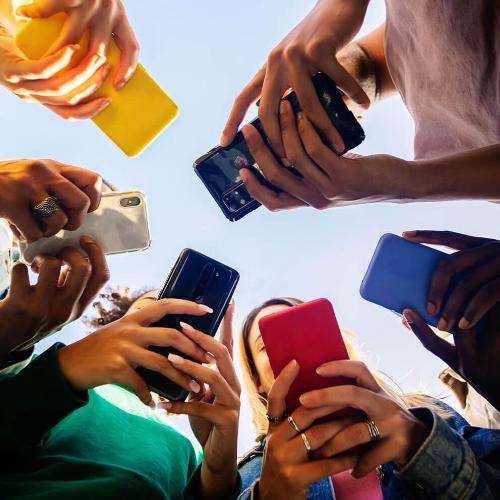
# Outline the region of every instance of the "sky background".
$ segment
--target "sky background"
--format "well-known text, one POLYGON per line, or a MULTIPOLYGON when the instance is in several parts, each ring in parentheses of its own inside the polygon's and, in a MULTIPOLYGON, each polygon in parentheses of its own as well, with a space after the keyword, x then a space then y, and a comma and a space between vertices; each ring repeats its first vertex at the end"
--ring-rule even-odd
MULTIPOLYGON (((499 206, 485 203, 429 203, 368 205, 325 211, 306 209, 271 214, 262 208, 236 223, 228 222, 192 170, 192 161, 216 144, 235 96, 263 63, 268 53, 313 6, 314 1, 286 0, 239 2, 220 0, 214 2, 150 0, 146 3, 128 0, 124 3, 141 45, 141 62, 180 106, 182 116, 137 159, 126 158, 92 123, 67 123, 43 108, 23 103, 5 90, 0 90, 0 158, 50 158, 98 171, 121 190, 141 189, 147 192, 153 245, 149 251, 110 257, 111 283, 138 288, 148 285, 160 287, 181 250, 186 247, 194 248, 237 269, 242 277, 236 293, 236 335, 246 312, 255 305, 272 296, 295 296, 308 300, 324 296, 332 300, 340 325, 355 333, 372 366, 392 376, 406 390, 420 389, 433 396, 444 396, 447 392, 436 378, 443 364, 424 349, 394 314, 361 299, 358 288, 380 235, 414 229, 445 229, 486 236, 496 236, 492 222, 499 218, 499 206)), ((356 151, 361 154, 385 153, 412 159, 413 122, 398 97, 377 106, 366 115, 363 124, 367 139, 356 151)), ((38 345, 38 351, 44 350, 56 340, 69 343, 87 333, 82 324, 75 324, 38 345)), ((370 31, 383 22, 386 9, 382 0, 372 0, 361 34, 370 31)), ((246 400, 243 405, 240 436, 240 453, 251 447, 254 436, 246 400)))

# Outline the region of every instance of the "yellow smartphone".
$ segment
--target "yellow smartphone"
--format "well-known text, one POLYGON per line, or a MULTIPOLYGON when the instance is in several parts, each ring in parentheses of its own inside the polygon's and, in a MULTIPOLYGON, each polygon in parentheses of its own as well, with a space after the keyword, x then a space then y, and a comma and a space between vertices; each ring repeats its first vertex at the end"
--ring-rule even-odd
MULTIPOLYGON (((128 83, 121 90, 116 91, 113 87, 114 70, 110 74, 103 85, 96 93, 96 97, 107 96, 111 98, 111 104, 91 120, 126 154, 131 157, 135 156, 142 152, 179 114, 179 108, 174 102, 151 77, 143 66, 139 64, 135 73, 128 83)), ((63 12, 47 19, 36 19, 28 21, 17 33, 16 42, 21 51, 29 58, 35 60, 39 59, 43 56, 60 33, 67 16, 63 12)), ((106 58, 115 70, 118 66, 120 55, 119 50, 115 43, 111 41, 106 58)), ((71 64, 72 68, 82 60, 88 49, 88 33, 86 33, 80 43, 81 48, 74 56, 71 64)))

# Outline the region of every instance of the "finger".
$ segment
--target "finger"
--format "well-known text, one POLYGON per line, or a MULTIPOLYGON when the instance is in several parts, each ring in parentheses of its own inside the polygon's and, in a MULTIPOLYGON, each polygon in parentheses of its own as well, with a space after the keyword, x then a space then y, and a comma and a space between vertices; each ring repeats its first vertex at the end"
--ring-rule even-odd
POLYGON ((436 335, 421 317, 414 311, 410 309, 405 309, 403 312, 404 316, 412 331, 417 337, 426 349, 441 359, 450 367, 456 367, 456 358, 455 347, 445 340, 436 335))
POLYGON ((158 321, 167 315, 172 314, 183 314, 200 316, 213 313, 213 310, 207 306, 186 300, 178 299, 162 299, 142 308, 138 311, 128 316, 129 321, 134 321, 144 326, 149 326, 150 324, 158 321))
POLYGON ((59 232, 67 223, 68 219, 66 215, 63 210, 57 210, 54 214, 49 217, 44 218, 42 224, 44 228, 43 231, 43 236, 48 237, 52 236, 59 232))
POLYGON ((278 78, 273 74, 267 71, 264 78, 262 89, 261 98, 258 111, 258 115, 267 138, 272 149, 278 156, 286 161, 285 152, 281 137, 281 133, 279 121, 279 106, 283 95, 287 88, 281 86, 278 78))
POLYGON ((119 376, 115 383, 121 384, 129 388, 132 392, 136 394, 139 399, 145 404, 151 407, 155 408, 156 406, 151 396, 151 394, 147 385, 142 378, 138 375, 136 371, 128 367, 126 367, 122 369, 121 368, 119 376))
MULTIPOLYGON (((84 58, 79 65, 52 78, 48 79, 38 79, 31 81, 23 81, 12 87, 12 90, 19 96, 36 96, 39 101, 44 97, 59 97, 71 94, 71 93, 86 86, 91 86, 94 81, 87 83, 106 62, 105 58, 98 55, 94 55, 90 54, 84 58)), ((71 105, 76 103, 67 103, 71 105)))
POLYGON ((46 54, 50 54, 67 45, 80 43, 88 27, 89 21, 94 7, 88 7, 88 8, 75 11, 68 15, 62 28, 57 37, 47 51, 46 54))
POLYGON ((67 222, 64 228, 72 231, 77 229, 82 223, 88 211, 90 204, 90 200, 80 189, 63 177, 59 175, 59 180, 54 182, 50 186, 50 194, 56 197, 61 208, 64 212, 67 218, 67 222))
POLYGON ((459 322, 458 327, 463 330, 469 329, 475 326, 500 300, 500 278, 498 278, 489 282, 480 288, 480 289, 470 301, 465 310, 459 322))
POLYGON ((229 352, 229 354, 233 359, 233 320, 235 305, 234 298, 228 306, 225 314, 223 318, 219 338, 222 345, 226 346, 229 352))
POLYGON ((285 367, 276 378, 268 394, 267 409, 268 415, 274 418, 278 418, 285 414, 286 408, 285 399, 293 382, 298 375, 300 368, 296 360, 291 360, 285 367))
MULTIPOLYGON (((453 289, 448 297, 441 313, 441 317, 438 328, 445 331, 451 330, 462 317, 465 309, 472 299, 482 287, 486 285, 491 281, 500 276, 500 256, 477 267, 464 274, 453 289)), ((470 328, 467 324, 463 329, 470 328)), ((481 294, 483 298, 485 294, 481 294)))
POLYGON ((17 263, 12 267, 11 272, 9 295, 13 296, 20 295, 26 297, 26 295, 29 291, 30 287, 29 275, 27 266, 21 263, 17 263))
POLYGON ((329 459, 317 460, 300 464, 296 468, 296 473, 295 477, 300 479, 304 484, 308 485, 341 472, 352 469, 356 462, 357 456, 353 454, 348 454, 343 456, 329 459))
MULTIPOLYGON (((475 249, 466 249, 444 257, 439 262, 436 267, 432 276, 428 294, 428 304, 427 306, 429 314, 436 315, 441 311, 444 304, 445 295, 449 288, 453 278, 458 273, 462 273, 467 270, 481 264, 487 259, 498 254, 498 245, 494 243, 490 243, 475 249)), ((441 312, 442 316, 437 327, 443 331, 447 331, 450 327, 445 316, 441 312)))
POLYGON ((242 130, 247 144, 252 155, 269 182, 283 191, 299 199, 316 208, 322 208, 325 202, 324 198, 314 186, 307 184, 301 179, 289 172, 287 168, 279 164, 276 160, 274 156, 257 131, 253 126, 247 125, 242 130))
POLYGON ((244 183, 247 190, 252 197, 273 212, 293 208, 301 207, 306 205, 304 202, 284 192, 276 193, 260 183, 250 170, 246 169, 242 169, 239 171, 241 179, 244 183))
POLYGON ((18 89, 29 88, 32 84, 42 88, 47 85, 47 80, 53 77, 68 66, 73 56, 78 49, 78 46, 70 45, 62 48, 51 55, 38 60, 20 59, 16 65, 15 73, 12 77, 6 78, 6 81, 13 84, 12 89, 17 95, 18 89))
POLYGON ((332 123, 325 110, 321 104, 311 78, 309 74, 303 72, 303 68, 292 65, 291 70, 292 87, 295 91, 302 110, 320 132, 327 143, 333 149, 340 154, 344 152, 345 148, 344 141, 332 123))
MULTIPOLYGON (((183 333, 204 350, 214 356, 217 367, 222 376, 234 390, 239 392, 240 388, 239 382, 234 367, 231 356, 227 347, 209 335, 196 330, 191 326, 185 323, 181 322, 181 325, 183 333)), ((207 358, 209 362, 214 361, 207 358)))
POLYGON ((91 119, 100 113, 111 103, 111 99, 106 97, 101 97, 86 103, 79 104, 75 106, 59 106, 47 105, 46 107, 64 119, 70 121, 91 119))
POLYGON ((305 151, 297 127, 296 119, 291 104, 285 100, 280 104, 280 121, 283 141, 287 159, 300 173, 305 179, 318 189, 322 187, 328 179, 324 172, 310 158, 305 151))
POLYGON ((177 330, 171 328, 149 327, 133 328, 132 336, 135 342, 144 347, 154 346, 161 347, 171 347, 197 361, 204 363, 208 363, 207 352, 193 342, 182 333, 177 330))
POLYGON ((397 445, 389 439, 378 443, 374 446, 363 452, 357 461, 352 471, 352 476, 356 479, 364 477, 371 472, 377 469, 380 464, 384 464, 392 461, 394 458, 397 445))
POLYGON ((61 295, 70 303, 74 304, 75 306, 80 299, 88 283, 91 273, 91 267, 89 261, 85 258, 85 254, 81 250, 74 247, 66 247, 59 253, 58 257, 69 266, 64 286, 61 291, 61 295))
POLYGON ((186 359, 173 353, 169 353, 168 359, 175 368, 199 382, 208 384, 215 396, 219 399, 222 404, 229 405, 233 405, 235 401, 235 395, 227 380, 219 372, 202 365, 186 359))
POLYGON ((358 386, 363 387, 372 391, 376 392, 380 391, 380 387, 370 371, 363 362, 348 360, 339 360, 326 363, 318 367, 316 371, 321 377, 346 377, 355 381, 358 386))
POLYGON ((43 237, 43 232, 41 228, 33 217, 32 212, 28 209, 24 209, 26 210, 21 210, 16 213, 15 220, 9 221, 14 224, 18 231, 20 238, 25 240, 28 242, 33 242, 38 240, 43 237))
POLYGON ((45 255, 41 255, 36 257, 38 269, 38 280, 36 285, 36 289, 39 293, 41 297, 45 298, 45 299, 54 297, 56 292, 62 265, 61 260, 55 257, 45 255))
MULTIPOLYGON (((112 37, 112 27, 109 22, 108 15, 97 18, 93 24, 90 34, 88 54, 97 55, 102 57, 106 57, 108 47, 112 37)), ((110 8, 114 10, 114 7, 110 8)))
POLYGON ((424 243, 443 246, 458 250, 463 250, 469 248, 474 248, 492 240, 487 238, 476 237, 450 231, 415 230, 413 231, 407 231, 403 232, 403 237, 408 240, 417 243, 424 243))
POLYGON ((91 96, 102 86, 111 70, 111 66, 107 64, 104 64, 84 84, 67 94, 59 96, 39 96, 36 94, 32 94, 32 98, 37 102, 43 105, 48 105, 75 106, 91 96))
POLYGON ((59 0, 36 0, 30 4, 20 6, 16 10, 16 14, 20 16, 32 19, 47 18, 53 16, 53 15, 62 11, 66 8, 63 1, 59 0))
POLYGON ((110 278, 110 273, 104 253, 101 247, 89 236, 83 236, 80 240, 81 247, 85 252, 89 259, 91 269, 91 273, 86 286, 80 298, 80 307, 81 314, 92 301, 100 290, 110 278))
POLYGON ((100 175, 89 170, 55 162, 60 174, 71 182, 87 195, 90 201, 90 205, 87 212, 91 212, 98 208, 100 203, 103 186, 103 181, 100 175))
POLYGON ((140 51, 138 42, 126 16, 124 11, 114 28, 114 40, 121 53, 120 62, 118 69, 115 76, 113 86, 118 90, 122 88, 132 77, 137 67, 140 51))
POLYGON ((337 409, 352 408, 361 410, 372 417, 376 417, 380 412, 380 396, 376 393, 362 387, 358 387, 353 385, 341 385, 307 392, 301 395, 299 399, 302 405, 308 408, 313 408, 326 405, 334 407, 337 409))
POLYGON ((129 347, 129 351, 126 354, 133 366, 140 367, 159 373, 183 388, 187 391, 194 392, 200 392, 200 385, 194 380, 177 369, 166 357, 152 351, 135 346, 133 347, 129 347))
POLYGON ((251 104, 255 102, 261 93, 263 83, 266 72, 266 65, 264 65, 250 82, 246 85, 242 91, 237 97, 230 112, 229 118, 226 123, 220 139, 220 145, 224 147, 228 146, 234 138, 240 125, 244 118, 251 104))

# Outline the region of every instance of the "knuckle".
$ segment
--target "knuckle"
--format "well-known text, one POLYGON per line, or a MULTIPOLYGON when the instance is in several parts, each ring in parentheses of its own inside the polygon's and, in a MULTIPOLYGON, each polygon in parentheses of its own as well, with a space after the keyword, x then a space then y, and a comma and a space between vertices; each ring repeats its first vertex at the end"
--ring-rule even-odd
POLYGON ((289 61, 294 61, 302 57, 303 55, 303 49, 301 45, 300 44, 292 43, 283 49, 283 53, 282 53, 284 58, 289 61))
POLYGON ((306 54, 309 58, 313 59, 317 59, 320 58, 328 47, 324 42, 320 41, 315 41, 311 43, 306 47, 306 54))
POLYGON ((271 51, 268 57, 268 62, 269 66, 271 66, 279 62, 280 62, 283 57, 283 49, 279 46, 271 50, 271 51))

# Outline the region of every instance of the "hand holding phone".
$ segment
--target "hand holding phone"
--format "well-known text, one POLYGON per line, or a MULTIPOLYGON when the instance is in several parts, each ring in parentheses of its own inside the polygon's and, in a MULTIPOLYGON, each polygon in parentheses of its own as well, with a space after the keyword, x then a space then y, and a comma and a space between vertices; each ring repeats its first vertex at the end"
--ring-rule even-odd
POLYGON ((76 231, 62 230, 52 237, 42 238, 32 243, 20 241, 19 246, 22 261, 29 265, 36 256, 41 254, 55 256, 64 248, 70 246, 79 248, 81 236, 90 236, 98 242, 106 255, 143 250, 149 248, 150 244, 146 198, 142 191, 129 191, 127 192, 111 192, 103 193, 101 199, 99 207, 93 212, 86 214, 84 221, 76 231))
MULTIPOLYGON (((216 333, 227 309, 239 279, 239 273, 233 269, 213 259, 191 249, 185 249, 181 253, 170 273, 159 295, 157 300, 169 298, 183 299, 203 305, 213 312, 202 316, 180 315, 168 315, 150 326, 156 327, 171 328, 181 331, 181 322, 186 323, 195 329, 213 337, 216 333)), ((188 391, 157 372, 141 368, 137 371, 148 385, 151 390, 172 401, 184 401, 187 397, 188 391)), ((151 347, 151 350, 167 357, 170 353, 186 357, 185 354, 172 348, 151 347)))
MULTIPOLYGON (((304 393, 317 389, 321 389, 339 385, 355 384, 353 380, 343 377, 326 378, 319 375, 316 371, 318 367, 330 361, 343 360, 348 360, 349 356, 338 325, 332 305, 328 300, 323 298, 304 303, 263 317, 259 321, 259 326, 273 372, 276 378, 292 360, 296 360, 300 368, 299 373, 292 384, 286 398, 286 410, 289 415, 300 406, 299 398, 304 393)), ((357 413, 347 409, 329 416, 328 419, 350 416, 357 413)))

